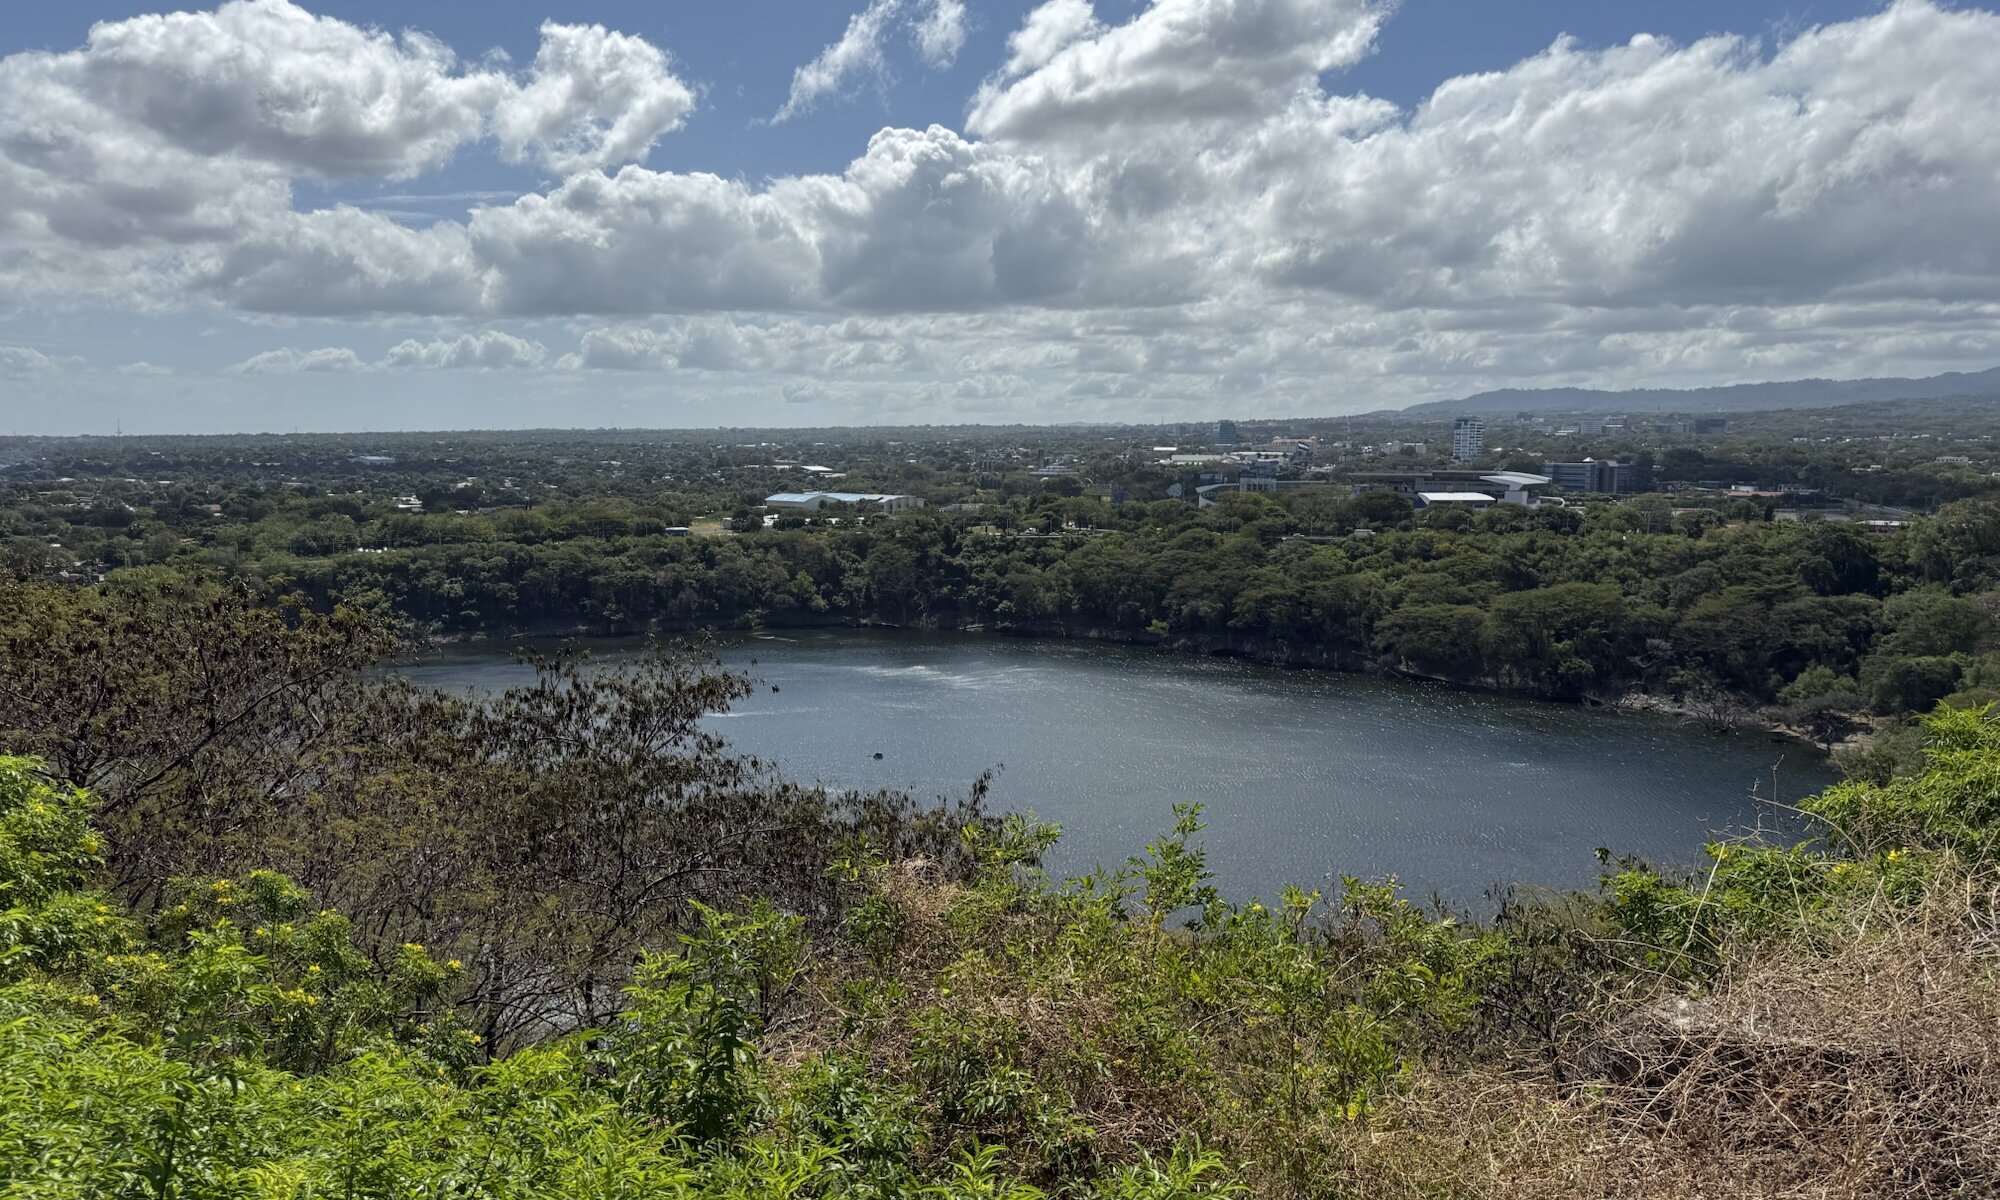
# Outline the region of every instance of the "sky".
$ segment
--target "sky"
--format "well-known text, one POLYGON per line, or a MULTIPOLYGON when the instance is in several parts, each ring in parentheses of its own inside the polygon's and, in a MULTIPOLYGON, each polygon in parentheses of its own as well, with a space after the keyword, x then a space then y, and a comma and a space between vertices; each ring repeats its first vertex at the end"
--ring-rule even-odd
POLYGON ((1357 412, 1505 387, 1641 387, 1985 369, 2000 362, 2000 17, 1991 5, 1916 0, 1623 0, 738 0, 495 0, 482 4, 237 0, 185 11, 117 0, 14 6, 0 26, 0 433, 68 433, 1187 420, 1357 412))

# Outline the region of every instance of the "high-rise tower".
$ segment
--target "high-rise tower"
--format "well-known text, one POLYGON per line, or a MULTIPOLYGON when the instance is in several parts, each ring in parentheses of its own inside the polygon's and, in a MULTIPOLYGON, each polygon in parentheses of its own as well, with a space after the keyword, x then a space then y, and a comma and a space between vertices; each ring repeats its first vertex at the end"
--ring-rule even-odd
POLYGON ((1484 424, 1480 417, 1458 417, 1453 424, 1453 451, 1455 460, 1462 462, 1469 461, 1479 456, 1483 450, 1484 424))

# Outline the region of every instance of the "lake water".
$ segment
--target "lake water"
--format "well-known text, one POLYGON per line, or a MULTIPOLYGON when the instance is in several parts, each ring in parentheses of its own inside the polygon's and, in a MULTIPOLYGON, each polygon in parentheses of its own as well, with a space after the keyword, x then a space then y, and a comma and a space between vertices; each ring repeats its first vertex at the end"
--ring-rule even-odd
MULTIPOLYGON (((1750 734, 1716 735, 1672 721, 1353 675, 1285 670, 1113 645, 897 632, 811 631, 725 643, 723 661, 759 680, 757 692, 711 723, 740 750, 774 761, 790 775, 843 788, 906 788, 924 797, 963 793, 982 770, 996 769, 992 804, 1061 823, 1065 837, 1046 865, 1056 874, 1121 863, 1170 825, 1172 803, 1201 801, 1209 827, 1203 839, 1219 884, 1232 897, 1274 896, 1286 881, 1337 893, 1341 874, 1399 877, 1413 895, 1475 906, 1495 883, 1593 886, 1598 846, 1686 865, 1711 835, 1787 825, 1768 801, 1792 802, 1833 782, 1834 772, 1811 750, 1750 734)), ((499 688, 531 677, 504 645, 456 644, 403 669, 412 679, 447 688, 499 688)), ((605 660, 634 652, 632 642, 595 642, 592 653, 605 660)))

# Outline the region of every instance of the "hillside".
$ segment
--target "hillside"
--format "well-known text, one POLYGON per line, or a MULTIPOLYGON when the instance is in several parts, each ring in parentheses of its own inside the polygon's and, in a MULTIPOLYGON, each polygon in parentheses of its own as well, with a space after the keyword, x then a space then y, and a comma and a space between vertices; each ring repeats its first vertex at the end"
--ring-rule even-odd
POLYGON ((1505 389, 1480 393, 1456 400, 1436 401, 1411 406, 1406 413, 1635 412, 1727 413, 1796 408, 1819 408, 1871 402, 1987 395, 2000 396, 2000 367, 1974 373, 1953 372, 1921 379, 1881 378, 1850 380, 1811 379, 1690 389, 1603 390, 1579 388, 1505 389))

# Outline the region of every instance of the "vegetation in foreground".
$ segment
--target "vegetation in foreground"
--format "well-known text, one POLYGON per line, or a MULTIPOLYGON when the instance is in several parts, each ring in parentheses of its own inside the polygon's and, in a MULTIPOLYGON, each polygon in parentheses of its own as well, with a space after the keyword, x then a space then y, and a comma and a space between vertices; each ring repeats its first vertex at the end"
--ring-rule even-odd
POLYGON ((123 646, 66 698, 10 650, 0 697, 7 739, 39 756, 0 764, 0 1194, 26 1196, 1172 1196, 1987 1195, 2000 1188, 2000 992, 1994 977, 1994 840, 2000 833, 2000 716, 1985 708, 1936 711, 1919 774, 1840 784, 1803 806, 1825 834, 1805 846, 1714 845, 1707 870, 1687 880, 1619 862, 1597 896, 1515 897, 1486 923, 1421 912, 1385 885, 1349 880, 1338 898, 1288 891, 1272 904, 1225 902, 1207 886, 1192 809, 1123 873, 1052 882, 1034 867, 1055 832, 960 805, 861 804, 795 788, 727 755, 673 715, 736 686, 676 659, 605 678, 551 663, 536 685, 487 702, 425 696, 339 668, 372 648, 343 618, 224 607, 198 621, 76 626, 77 647, 123 646), (710 828, 743 805, 764 823, 710 828), (269 866, 325 879, 312 892, 269 866))

